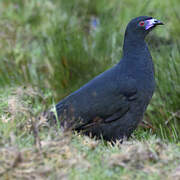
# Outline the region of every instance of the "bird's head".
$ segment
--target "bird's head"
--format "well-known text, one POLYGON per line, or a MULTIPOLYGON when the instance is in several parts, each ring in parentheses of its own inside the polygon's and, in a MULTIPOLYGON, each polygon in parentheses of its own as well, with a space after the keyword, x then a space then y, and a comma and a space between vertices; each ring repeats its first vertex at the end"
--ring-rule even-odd
POLYGON ((160 21, 151 17, 145 16, 141 16, 137 17, 131 20, 128 24, 126 30, 126 35, 131 36, 131 37, 134 36, 134 38, 140 38, 144 39, 149 32, 155 27, 158 25, 162 25, 164 24, 160 21))

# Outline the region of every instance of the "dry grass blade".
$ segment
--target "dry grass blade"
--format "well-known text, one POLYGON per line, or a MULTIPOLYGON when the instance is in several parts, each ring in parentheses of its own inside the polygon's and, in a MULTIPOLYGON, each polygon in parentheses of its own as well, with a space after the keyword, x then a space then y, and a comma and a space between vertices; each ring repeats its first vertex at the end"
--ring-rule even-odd
MULTIPOLYGON (((173 148, 172 146, 169 146, 165 144, 159 140, 154 141, 156 142, 147 142, 149 143, 144 142, 140 142, 134 141, 130 144, 131 143, 126 143, 119 145, 117 144, 121 151, 117 153, 113 153, 108 159, 109 166, 112 167, 118 166, 132 170, 138 169, 141 170, 146 173, 161 173, 161 168, 169 163, 174 162, 176 162, 177 158, 179 159, 178 154, 172 153, 174 149, 173 148)), ((178 173, 179 169, 177 167, 177 171, 175 171, 174 175, 178 175, 178 173)), ((169 172, 170 171, 166 172, 169 173, 169 172)))
POLYGON ((28 149, 19 150, 12 148, 4 148, 0 150, 0 159, 1 163, 0 172, 1 177, 11 179, 15 178, 16 179, 45 179, 51 176, 57 177, 67 177, 70 168, 74 167, 79 168, 89 168, 90 166, 88 162, 78 153, 76 149, 71 146, 70 143, 71 138, 67 136, 61 135, 63 136, 55 140, 47 141, 42 141, 42 147, 41 152, 36 150, 32 148, 28 149))

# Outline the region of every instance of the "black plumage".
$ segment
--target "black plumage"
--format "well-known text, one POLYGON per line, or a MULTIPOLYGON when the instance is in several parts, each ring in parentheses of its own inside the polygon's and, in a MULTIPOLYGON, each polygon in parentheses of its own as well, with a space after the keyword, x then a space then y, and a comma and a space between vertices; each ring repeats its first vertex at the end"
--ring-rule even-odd
POLYGON ((57 116, 63 128, 81 131, 86 134, 90 134, 97 137, 102 137, 106 140, 112 140, 121 139, 124 137, 129 137, 142 119, 145 111, 152 97, 155 88, 154 69, 152 59, 149 51, 144 39, 149 32, 157 25, 162 24, 161 22, 151 17, 143 16, 132 19, 127 26, 124 39, 123 52, 123 56, 119 63, 115 65, 115 66, 99 75, 83 86, 79 89, 62 100, 56 105, 57 116))

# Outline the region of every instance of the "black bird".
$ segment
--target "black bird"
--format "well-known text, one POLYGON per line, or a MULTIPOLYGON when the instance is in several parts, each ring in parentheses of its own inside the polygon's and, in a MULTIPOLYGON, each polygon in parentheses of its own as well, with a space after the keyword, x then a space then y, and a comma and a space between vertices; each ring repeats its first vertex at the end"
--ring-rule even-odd
POLYGON ((57 119, 64 128, 80 131, 86 134, 98 137, 102 137, 106 140, 111 140, 122 139, 126 136, 128 138, 135 129, 143 117, 143 115, 152 97, 155 88, 154 69, 151 55, 145 42, 145 37, 155 26, 164 24, 160 21, 149 16, 141 16, 131 20, 127 26, 125 33, 123 49, 123 56, 119 63, 115 65, 115 66, 99 75, 83 86, 79 89, 62 100, 56 105, 57 119))

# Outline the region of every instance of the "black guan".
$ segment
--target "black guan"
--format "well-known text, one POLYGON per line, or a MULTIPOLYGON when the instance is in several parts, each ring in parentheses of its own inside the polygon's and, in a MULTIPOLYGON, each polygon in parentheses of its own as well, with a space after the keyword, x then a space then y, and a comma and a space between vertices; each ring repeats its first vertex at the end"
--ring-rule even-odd
MULTIPOLYGON (((128 138, 138 125, 143 118, 144 113, 151 99, 155 89, 154 66, 152 60, 152 58, 145 40, 146 35, 157 25, 161 25, 164 24, 160 21, 151 17, 145 16, 141 16, 131 20, 128 24, 125 33, 122 58, 118 64, 97 76, 79 89, 63 99, 56 106, 56 121, 59 121, 62 127, 67 130, 76 130, 88 135, 99 137, 102 137, 106 140, 119 140, 125 137, 128 138)), ((50 120, 54 119, 55 115, 52 115, 50 120)))

